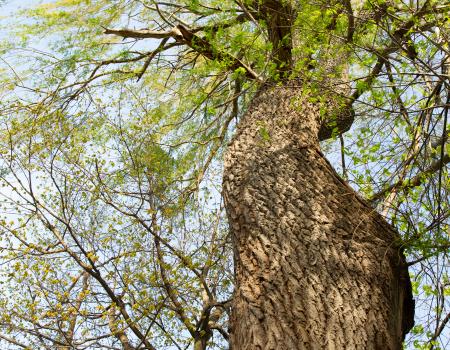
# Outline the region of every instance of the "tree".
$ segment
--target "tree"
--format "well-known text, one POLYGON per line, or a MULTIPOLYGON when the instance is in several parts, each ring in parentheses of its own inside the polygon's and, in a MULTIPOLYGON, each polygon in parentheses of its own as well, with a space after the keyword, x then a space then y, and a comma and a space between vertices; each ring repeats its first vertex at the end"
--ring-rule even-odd
POLYGON ((450 2, 425 0, 405 2, 399 1, 190 1, 163 2, 149 1, 59 0, 20 12, 14 23, 4 22, 12 38, 3 41, 1 172, 3 188, 2 250, 4 295, 1 300, 0 338, 8 348, 114 349, 209 348, 258 349, 400 349, 407 333, 413 328, 409 346, 422 349, 445 347, 449 319, 448 244, 448 107, 449 103, 448 56, 450 2), (321 146, 337 165, 333 150, 340 146, 340 176, 324 155, 321 146), (419 322, 414 328, 414 293, 429 306, 418 305, 419 322))

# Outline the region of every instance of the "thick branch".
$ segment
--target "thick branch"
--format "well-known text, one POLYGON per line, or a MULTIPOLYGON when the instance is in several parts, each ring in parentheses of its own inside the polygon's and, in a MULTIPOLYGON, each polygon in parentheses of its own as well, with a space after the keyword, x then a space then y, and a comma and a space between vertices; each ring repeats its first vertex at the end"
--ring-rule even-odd
POLYGON ((447 324, 450 320, 450 314, 449 312, 445 318, 444 318, 439 327, 435 332, 435 333, 431 339, 430 338, 430 342, 431 342, 437 339, 441 334, 444 330, 447 324))
POLYGON ((104 34, 113 35, 119 36, 125 38, 132 38, 141 39, 152 38, 156 39, 173 38, 180 37, 181 35, 180 31, 175 27, 168 31, 163 31, 141 30, 134 30, 125 28, 121 29, 111 29, 105 28, 104 34))
POLYGON ((2 339, 9 343, 13 344, 24 349, 28 349, 30 348, 29 346, 19 342, 13 338, 11 338, 7 336, 0 334, 0 339, 2 339))
POLYGON ((190 47, 190 48, 211 60, 216 59, 223 62, 229 62, 227 68, 231 70, 235 70, 243 67, 248 78, 263 82, 262 78, 249 66, 229 53, 216 50, 207 40, 195 34, 195 29, 191 30, 180 24, 179 24, 168 31, 137 30, 125 29, 111 29, 105 28, 104 33, 120 36, 124 38, 130 38, 143 39, 148 38, 163 39, 167 39, 171 38, 190 47))
POLYGON ((116 305, 112 304, 109 311, 108 316, 108 322, 110 329, 112 333, 120 342, 121 343, 124 350, 132 350, 136 349, 130 344, 128 337, 123 329, 119 329, 117 325, 116 317, 115 312, 115 306, 116 305))
MULTIPOLYGON (((68 345, 67 347, 64 347, 64 349, 70 349, 73 343, 75 334, 75 329, 77 324, 77 320, 85 294, 89 287, 88 281, 90 276, 86 271, 82 275, 82 288, 75 301, 75 310, 74 314, 70 317, 68 330, 65 332, 64 337, 66 338, 68 345)), ((72 285, 75 286, 75 284, 72 285)))
POLYGON ((404 189, 420 186, 426 178, 426 176, 434 173, 450 162, 450 155, 445 154, 443 158, 435 161, 427 168, 409 180, 405 182, 400 180, 391 185, 379 192, 373 195, 370 199, 371 202, 375 202, 383 197, 394 189, 400 187, 404 189))

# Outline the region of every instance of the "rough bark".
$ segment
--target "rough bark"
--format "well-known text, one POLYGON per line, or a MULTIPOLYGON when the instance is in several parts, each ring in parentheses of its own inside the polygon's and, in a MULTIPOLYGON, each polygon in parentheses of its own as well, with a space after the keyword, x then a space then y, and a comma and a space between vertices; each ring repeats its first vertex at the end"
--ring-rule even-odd
POLYGON ((299 89, 285 85, 281 87, 263 87, 244 116, 229 147, 225 160, 223 192, 235 249, 236 286, 230 323, 232 350, 285 349, 401 349, 402 339, 413 323, 413 304, 410 282, 403 254, 398 243, 399 235, 340 178, 320 151, 318 136, 320 127, 319 107, 297 96, 299 89))

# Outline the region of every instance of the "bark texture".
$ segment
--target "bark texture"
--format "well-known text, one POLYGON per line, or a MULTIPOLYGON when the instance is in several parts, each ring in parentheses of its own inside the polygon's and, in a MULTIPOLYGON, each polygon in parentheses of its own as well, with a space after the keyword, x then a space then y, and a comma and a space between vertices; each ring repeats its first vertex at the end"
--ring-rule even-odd
POLYGON ((284 349, 401 349, 402 339, 413 323, 413 303, 409 278, 404 257, 398 245, 398 234, 340 178, 320 151, 318 137, 320 127, 319 107, 297 97, 299 89, 286 85, 282 87, 262 87, 240 124, 225 156, 224 183, 224 197, 235 247, 236 286, 231 319, 231 339, 233 350, 284 349))

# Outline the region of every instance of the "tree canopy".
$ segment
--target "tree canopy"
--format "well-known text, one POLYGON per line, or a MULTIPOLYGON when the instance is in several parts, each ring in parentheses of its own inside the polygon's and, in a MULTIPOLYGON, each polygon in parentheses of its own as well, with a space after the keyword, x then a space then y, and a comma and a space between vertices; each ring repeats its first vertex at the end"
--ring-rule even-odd
MULTIPOLYGON (((354 122, 344 130, 331 118, 321 147, 344 178, 400 231, 410 270, 416 302, 416 324, 404 345, 409 349, 444 349, 450 345, 449 215, 449 186, 448 165, 450 158, 448 111, 450 104, 450 2, 429 0, 279 1, 217 0, 62 0, 34 2, 19 10, 19 1, 11 0, 2 6, 15 14, 1 19, 0 66, 0 260, 0 347, 10 349, 187 349, 207 337, 210 349, 228 349, 228 319, 234 280, 232 249, 221 197, 222 156, 230 137, 261 84, 275 84, 297 78, 299 93, 320 106, 324 118, 328 115, 327 102, 331 97, 354 111, 354 122), (285 24, 286 32, 273 30, 272 21, 285 24), (294 46, 289 48, 285 39, 292 34, 294 46), (335 82, 344 75, 345 87, 335 82)), ((262 139, 271 138, 263 124, 259 129, 262 139)))

